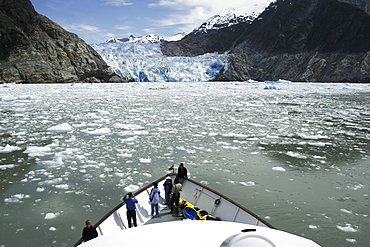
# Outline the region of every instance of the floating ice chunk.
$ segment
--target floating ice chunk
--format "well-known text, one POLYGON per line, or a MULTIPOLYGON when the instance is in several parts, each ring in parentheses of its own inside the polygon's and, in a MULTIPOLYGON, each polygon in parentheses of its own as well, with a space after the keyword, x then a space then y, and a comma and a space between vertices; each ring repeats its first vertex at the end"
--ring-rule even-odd
POLYGON ((325 147, 326 145, 330 145, 330 143, 320 142, 313 143, 315 142, 313 142, 309 142, 308 145, 321 147, 325 147))
POLYGON ((15 97, 11 96, 2 96, 1 98, 0 96, 0 101, 8 102, 13 101, 17 100, 16 99, 15 97))
POLYGON ((349 189, 358 190, 363 188, 366 187, 362 184, 359 184, 355 185, 351 185, 345 186, 349 189))
POLYGON ((351 243, 355 243, 358 241, 356 239, 352 239, 346 238, 346 241, 351 243))
POLYGON ((299 153, 291 152, 293 151, 289 151, 285 154, 291 157, 292 157, 300 159, 307 159, 307 156, 303 155, 299 153))
POLYGON ((126 130, 128 131, 123 131, 118 133, 118 135, 123 136, 129 136, 144 135, 149 135, 149 132, 144 130, 126 130))
POLYGON ((276 82, 276 83, 280 83, 291 84, 292 82, 288 80, 280 79, 277 81, 276 82))
POLYGON ((23 152, 26 153, 31 157, 44 156, 45 156, 50 154, 51 150, 51 148, 49 147, 42 147, 30 146, 32 147, 27 147, 27 149, 23 152))
POLYGON ((340 209, 340 211, 345 213, 352 214, 352 211, 351 211, 344 209, 340 209))
POLYGON ((110 129, 108 128, 99 128, 101 129, 97 129, 92 131, 86 131, 86 133, 93 135, 105 135, 111 133, 110 129))
POLYGON ((140 163, 151 163, 151 159, 149 158, 141 158, 139 159, 140 163))
POLYGON ((99 114, 104 115, 109 115, 110 114, 109 111, 103 110, 97 110, 99 114))
POLYGON ((7 165, 0 165, 0 170, 5 170, 9 168, 13 168, 17 166, 14 164, 9 164, 7 165))
POLYGON ((45 215, 45 219, 52 219, 56 218, 59 214, 52 213, 48 213, 45 215))
POLYGON ((132 156, 133 155, 128 153, 125 153, 121 154, 117 154, 117 156, 128 158, 131 158, 132 156))
POLYGON ((132 185, 132 184, 128 186, 123 189, 127 192, 133 192, 138 190, 139 188, 139 186, 137 185, 132 185))
POLYGON ((61 124, 51 127, 46 130, 50 131, 65 132, 67 132, 73 130, 73 127, 68 123, 65 123, 61 124))
POLYGON ((113 125, 114 127, 115 128, 129 130, 142 130, 146 128, 143 127, 138 125, 132 124, 123 124, 117 123, 113 125))
POLYGON ((39 184, 37 185, 41 185, 39 186, 46 184, 50 185, 60 183, 64 180, 61 178, 53 178, 55 179, 47 180, 37 183, 39 184))
POLYGON ((255 80, 250 79, 246 81, 243 82, 248 83, 259 83, 259 81, 255 81, 255 80))
POLYGON ((251 181, 247 181, 249 182, 239 182, 239 184, 246 186, 254 186, 255 184, 255 182, 251 181))
POLYGON ((17 203, 22 201, 16 198, 6 198, 5 197, 4 202, 11 203, 17 203))
POLYGON ((346 226, 341 226, 337 225, 337 228, 342 231, 347 232, 356 232, 358 231, 356 226, 352 226, 351 224, 346 224, 346 226))
POLYGON ((57 157, 53 160, 42 161, 41 164, 48 167, 49 168, 53 168, 61 166, 64 164, 62 157, 57 157))
POLYGON ((323 139, 329 139, 329 137, 328 136, 320 135, 308 135, 300 133, 297 135, 303 139, 310 139, 314 140, 323 139))
POLYGON ((69 185, 67 184, 58 184, 60 185, 56 185, 53 187, 60 189, 68 189, 69 187, 69 185))
POLYGON ((249 122, 245 122, 245 124, 250 125, 256 127, 266 127, 268 126, 260 124, 249 122))
POLYGON ((50 227, 49 230, 51 231, 55 231, 58 230, 54 227, 50 227))
POLYGON ((152 174, 147 173, 143 173, 142 175, 147 177, 150 178, 152 177, 152 174))
POLYGON ((309 225, 309 228, 312 229, 318 229, 319 227, 320 226, 313 225, 309 225))
POLYGON ((119 172, 115 172, 114 175, 120 177, 124 177, 127 175, 125 173, 119 172))
POLYGON ((12 196, 10 198, 6 198, 5 197, 4 202, 13 203, 19 203, 24 202, 20 199, 29 198, 31 197, 28 195, 19 193, 19 194, 10 195, 12 196))
MULTIPOLYGON (((248 138, 249 136, 244 134, 228 133, 224 134, 222 134, 222 137, 233 138, 248 138)), ((248 123, 246 124, 255 125, 252 123, 248 123)), ((257 126, 259 126, 258 123, 257 126)), ((264 127, 263 125, 262 127, 264 127)))
POLYGON ((89 113, 85 115, 85 119, 100 119, 100 117, 94 113, 89 113))
POLYGON ((38 187, 36 190, 36 192, 42 192, 46 189, 44 188, 38 187))
POLYGON ((16 146, 11 146, 7 144, 5 147, 0 147, 0 153, 9 153, 14 151, 18 151, 22 149, 16 146))
POLYGON ((25 95, 21 95, 17 97, 17 100, 31 100, 32 99, 31 96, 25 95))
POLYGON ((277 171, 286 171, 286 169, 282 167, 273 167, 272 170, 277 171))
POLYGON ((16 194, 11 196, 19 199, 29 198, 31 196, 24 194, 16 194))

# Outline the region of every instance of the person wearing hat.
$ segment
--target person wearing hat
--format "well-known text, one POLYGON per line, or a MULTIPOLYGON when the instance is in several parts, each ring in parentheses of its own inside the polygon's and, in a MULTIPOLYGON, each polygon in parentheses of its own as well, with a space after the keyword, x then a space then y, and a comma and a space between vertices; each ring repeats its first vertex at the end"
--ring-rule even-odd
POLYGON ((171 176, 167 176, 167 177, 163 185, 164 186, 165 194, 165 201, 168 208, 170 209, 170 202, 172 187, 173 186, 171 176))

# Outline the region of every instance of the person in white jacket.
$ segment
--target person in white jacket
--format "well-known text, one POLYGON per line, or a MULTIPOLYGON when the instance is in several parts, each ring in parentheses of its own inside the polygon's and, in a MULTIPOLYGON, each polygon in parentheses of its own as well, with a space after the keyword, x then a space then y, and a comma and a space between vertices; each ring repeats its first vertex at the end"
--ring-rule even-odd
POLYGON ((160 191, 158 188, 158 182, 153 182, 153 187, 154 187, 151 191, 149 197, 150 202, 151 206, 151 214, 152 216, 157 216, 159 211, 159 207, 158 205, 159 201, 160 191), (155 215, 154 214, 155 212, 155 215))

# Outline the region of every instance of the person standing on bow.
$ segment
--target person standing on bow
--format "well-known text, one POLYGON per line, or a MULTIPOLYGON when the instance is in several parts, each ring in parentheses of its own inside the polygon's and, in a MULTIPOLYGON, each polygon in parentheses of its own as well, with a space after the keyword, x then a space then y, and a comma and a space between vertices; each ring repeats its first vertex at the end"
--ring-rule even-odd
POLYGON ((187 169, 185 168, 183 163, 180 163, 178 170, 177 177, 178 179, 179 177, 179 182, 182 184, 184 180, 188 178, 187 173, 187 169))
POLYGON ((82 237, 83 241, 85 242, 97 237, 98 235, 98 233, 95 227, 92 226, 92 222, 90 220, 86 220, 85 225, 86 223, 86 225, 83 230, 82 237))
POLYGON ((136 213, 136 205, 134 204, 138 203, 138 201, 132 193, 131 191, 124 196, 122 200, 125 202, 127 210, 127 215, 128 225, 130 229, 132 226, 132 222, 130 221, 133 221, 133 225, 136 227, 137 226, 136 213))
POLYGON ((176 177, 174 181, 174 186, 173 184, 171 196, 170 205, 169 204, 171 211, 169 212, 174 214, 171 216, 178 217, 179 215, 178 210, 179 206, 180 192, 182 191, 182 187, 181 183, 180 183, 178 178, 176 177), (174 203, 175 205, 175 206, 173 205, 174 203))
POLYGON ((172 189, 172 185, 173 187, 171 176, 167 176, 167 177, 163 185, 164 186, 165 196, 165 201, 168 208, 169 209, 171 209, 170 204, 171 195, 172 189))
POLYGON ((153 186, 155 187, 151 190, 149 197, 150 199, 151 209, 151 215, 154 216, 157 216, 159 211, 159 205, 158 207, 160 191, 158 188, 158 182, 153 182, 153 186), (155 211, 155 215, 154 215, 154 211, 155 211))

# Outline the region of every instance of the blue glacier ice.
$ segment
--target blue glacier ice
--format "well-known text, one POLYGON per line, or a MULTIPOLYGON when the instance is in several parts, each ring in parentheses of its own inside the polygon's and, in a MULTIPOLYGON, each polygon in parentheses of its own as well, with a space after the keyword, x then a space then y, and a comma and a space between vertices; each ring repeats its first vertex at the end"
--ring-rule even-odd
POLYGON ((185 82, 208 81, 213 80, 219 71, 226 66, 227 57, 227 53, 220 54, 216 53, 211 53, 193 57, 164 57, 161 51, 159 42, 155 43, 148 43, 133 42, 129 43, 107 43, 93 44, 92 46, 115 72, 125 80, 133 79, 138 82, 185 82))

